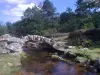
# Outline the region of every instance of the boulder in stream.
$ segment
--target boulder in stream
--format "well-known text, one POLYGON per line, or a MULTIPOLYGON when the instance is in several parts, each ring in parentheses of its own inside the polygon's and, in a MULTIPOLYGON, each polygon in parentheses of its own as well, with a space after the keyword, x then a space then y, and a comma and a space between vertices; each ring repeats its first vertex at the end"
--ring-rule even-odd
POLYGON ((96 72, 100 72, 100 59, 96 59, 98 60, 90 60, 89 65, 89 66, 93 66, 93 68, 94 68, 98 71, 96 72))

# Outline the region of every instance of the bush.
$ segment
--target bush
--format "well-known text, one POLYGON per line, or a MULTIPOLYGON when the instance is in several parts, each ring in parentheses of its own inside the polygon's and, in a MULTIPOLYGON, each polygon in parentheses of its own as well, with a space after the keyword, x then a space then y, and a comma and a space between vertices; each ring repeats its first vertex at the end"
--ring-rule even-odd
POLYGON ((68 37, 68 43, 69 45, 73 45, 78 46, 82 44, 82 36, 83 32, 79 31, 74 31, 76 32, 71 32, 68 37))
POLYGON ((100 29, 90 29, 86 31, 86 33, 85 31, 83 35, 87 36, 86 37, 94 42, 96 41, 100 41, 100 29))
POLYGON ((89 47, 93 45, 93 44, 92 40, 87 40, 89 39, 85 40, 84 40, 82 44, 82 46, 87 47, 89 47))
POLYGON ((85 23, 84 26, 85 29, 95 28, 93 24, 94 23, 85 23))
POLYGON ((58 31, 54 28, 52 29, 48 29, 41 32, 44 36, 45 36, 56 33, 58 31))
POLYGON ((91 46, 100 45, 100 29, 89 29, 85 31, 80 30, 78 31, 71 32, 68 37, 68 43, 69 45, 73 45, 80 46, 81 45, 87 47, 91 46))

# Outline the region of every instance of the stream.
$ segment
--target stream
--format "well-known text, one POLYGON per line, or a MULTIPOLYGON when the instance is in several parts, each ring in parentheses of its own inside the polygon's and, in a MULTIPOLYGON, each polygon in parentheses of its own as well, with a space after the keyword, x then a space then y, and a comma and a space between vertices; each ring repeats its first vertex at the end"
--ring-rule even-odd
POLYGON ((28 60, 25 59, 23 64, 23 67, 21 71, 21 75, 98 75, 98 74, 90 72, 89 72, 85 69, 88 67, 85 67, 81 64, 77 63, 75 64, 71 64, 57 60, 51 60, 46 57, 48 54, 49 53, 44 52, 40 53, 37 53, 39 54, 35 53, 31 56, 28 57, 28 60))

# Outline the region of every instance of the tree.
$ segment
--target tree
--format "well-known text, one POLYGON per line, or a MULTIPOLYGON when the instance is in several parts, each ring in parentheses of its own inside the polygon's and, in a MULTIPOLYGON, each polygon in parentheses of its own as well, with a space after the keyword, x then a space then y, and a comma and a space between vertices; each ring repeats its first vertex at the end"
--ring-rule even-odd
POLYGON ((6 22, 6 24, 7 30, 9 34, 14 35, 15 33, 15 29, 12 23, 10 22, 6 22))
POLYGON ((44 18, 49 18, 53 16, 55 12, 55 8, 52 3, 48 0, 45 0, 43 3, 43 8, 42 6, 43 14, 44 18))
POLYGON ((61 13, 60 16, 60 23, 62 23, 62 24, 67 22, 70 21, 74 16, 75 18, 75 13, 73 12, 71 8, 67 8, 67 10, 66 11, 61 13))
POLYGON ((91 9, 94 7, 94 3, 90 0, 77 0, 76 5, 77 7, 75 11, 78 19, 79 19, 80 23, 80 27, 82 28, 87 27, 91 27, 89 28, 93 27, 92 28, 94 27, 92 19, 92 13, 91 9), (90 26, 91 25, 93 26, 90 26))
POLYGON ((56 9, 55 8, 52 2, 49 1, 51 0, 45 0, 43 3, 42 10, 44 21, 44 29, 53 29, 57 27, 58 25, 58 16, 55 12, 56 9))
POLYGON ((6 34, 7 32, 7 28, 1 21, 0 23, 0 35, 6 34))
POLYGON ((93 23, 95 28, 100 28, 100 12, 94 12, 92 16, 92 21, 93 23))
POLYGON ((60 28, 59 26, 60 30, 58 31, 63 32, 68 32, 73 31, 79 28, 78 24, 79 26, 78 21, 78 19, 76 15, 72 10, 71 8, 67 8, 67 10, 66 11, 61 13, 60 16, 60 28))
POLYGON ((100 7, 100 0, 86 0, 84 1, 88 3, 88 7, 89 7, 95 11, 99 9, 100 7))
POLYGON ((36 7, 31 8, 33 9, 30 8, 26 9, 24 13, 23 12, 22 20, 15 23, 14 24, 15 28, 16 26, 16 30, 17 34, 21 35, 19 36, 23 35, 24 36, 30 34, 41 34, 41 30, 42 30, 44 26, 43 23, 42 13, 40 9, 39 8, 35 6, 36 7))

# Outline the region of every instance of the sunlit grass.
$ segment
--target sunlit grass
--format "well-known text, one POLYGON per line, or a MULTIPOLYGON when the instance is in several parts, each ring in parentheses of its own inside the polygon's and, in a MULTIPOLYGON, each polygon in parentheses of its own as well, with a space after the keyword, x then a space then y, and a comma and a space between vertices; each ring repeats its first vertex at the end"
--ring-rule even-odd
POLYGON ((21 66, 20 61, 20 56, 10 55, 12 54, 8 54, 6 55, 0 55, 0 75, 13 75, 18 71, 19 71, 21 67, 19 66, 21 66))
POLYGON ((74 53, 78 53, 81 54, 85 56, 86 55, 87 57, 88 55, 90 59, 94 60, 98 58, 100 58, 100 48, 90 48, 87 50, 82 51, 83 48, 82 47, 80 48, 76 48, 72 49, 73 54, 74 53))

